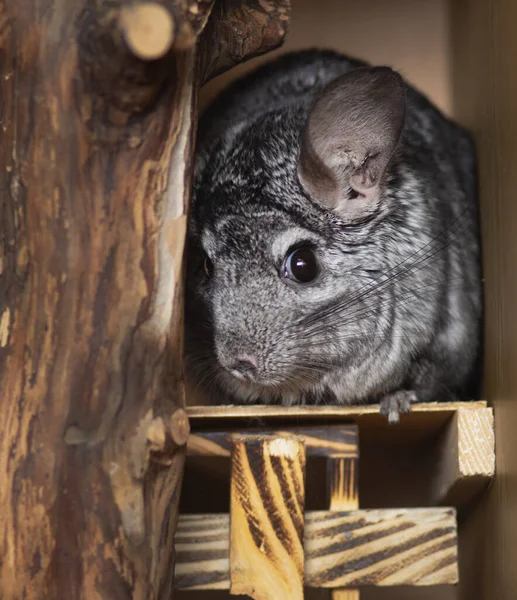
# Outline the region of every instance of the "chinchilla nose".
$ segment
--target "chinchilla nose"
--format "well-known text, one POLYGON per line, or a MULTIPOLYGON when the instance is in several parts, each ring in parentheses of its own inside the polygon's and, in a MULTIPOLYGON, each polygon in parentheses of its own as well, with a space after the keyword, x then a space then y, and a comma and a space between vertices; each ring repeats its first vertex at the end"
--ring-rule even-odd
POLYGON ((257 360, 253 357, 245 355, 235 357, 234 361, 230 366, 230 371, 237 375, 252 377, 257 373, 258 368, 258 364, 257 360))

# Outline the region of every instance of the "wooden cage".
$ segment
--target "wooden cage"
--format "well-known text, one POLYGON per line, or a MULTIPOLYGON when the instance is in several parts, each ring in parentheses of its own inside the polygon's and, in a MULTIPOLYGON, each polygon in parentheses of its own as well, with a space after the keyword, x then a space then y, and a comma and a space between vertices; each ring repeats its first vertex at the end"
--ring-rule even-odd
POLYGON ((517 155, 517 74, 513 36, 517 7, 515 0, 318 0, 221 0, 3 0, 0 4, 0 550, 0 599, 5 600, 75 599, 208 600, 240 593, 270 599, 396 600, 513 600, 517 593, 517 570, 513 566, 517 540, 517 374, 512 362, 517 346, 517 326, 510 310, 517 302, 513 273, 517 260, 517 172, 512 161, 517 155), (478 148, 485 299, 485 402, 417 406, 398 426, 389 426, 374 407, 281 408, 277 407, 210 408, 185 395, 182 353, 183 254, 197 113, 223 84, 271 53, 312 46, 328 47, 397 69, 443 109, 473 132, 478 148), (262 536, 248 536, 250 517, 256 520, 262 536), (277 484, 266 480, 274 469, 277 484))

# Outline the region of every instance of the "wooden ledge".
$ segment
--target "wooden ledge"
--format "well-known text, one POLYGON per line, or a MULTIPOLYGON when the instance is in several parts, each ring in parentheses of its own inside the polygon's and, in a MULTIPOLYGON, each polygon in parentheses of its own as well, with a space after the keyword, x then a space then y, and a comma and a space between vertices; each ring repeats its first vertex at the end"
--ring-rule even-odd
MULTIPOLYGON (((305 586, 329 588, 370 585, 380 586, 457 584, 458 579, 456 514, 454 509, 444 508, 421 509, 360 510, 347 512, 315 511, 305 513, 304 549, 305 553, 305 586)), ((186 590, 230 589, 230 520, 228 514, 180 515, 175 541, 176 550, 175 588, 186 590)))
MULTIPOLYGON (((229 405, 207 406, 189 406, 186 410, 195 427, 202 425, 206 422, 215 423, 243 420, 254 420, 311 421, 315 422, 340 421, 369 422, 379 421, 388 425, 386 417, 381 416, 378 404, 348 406, 340 405, 301 405, 287 407, 275 405, 229 405)), ((472 402, 433 403, 414 404, 409 415, 401 415, 401 424, 389 426, 393 428, 402 428, 404 423, 415 422, 420 422, 423 416, 433 422, 440 421, 444 423, 460 408, 468 410, 487 409, 487 404, 484 400, 472 402)))
MULTIPOLYGON (((341 424, 354 423, 358 426, 362 449, 370 456, 375 455, 379 448, 390 449, 400 448, 402 452, 412 452, 416 448, 429 447, 430 451, 425 470, 425 481, 420 481, 427 489, 425 501, 418 504, 465 506, 485 489, 495 472, 495 450, 493 410, 484 402, 459 402, 455 403, 431 403, 414 405, 410 414, 402 416, 399 425, 390 425, 385 417, 379 415, 379 405, 353 406, 294 406, 290 407, 272 406, 195 406, 187 408, 192 428, 197 435, 189 441, 189 454, 211 454, 200 447, 201 437, 205 439, 204 444, 213 443, 214 454, 229 455, 228 439, 223 443, 225 434, 241 430, 249 431, 254 428, 268 428, 287 431, 296 428, 315 427, 322 430, 335 428, 341 424)), ((368 476, 363 460, 362 476, 368 476)), ((315 452, 309 445, 309 453, 315 452)))

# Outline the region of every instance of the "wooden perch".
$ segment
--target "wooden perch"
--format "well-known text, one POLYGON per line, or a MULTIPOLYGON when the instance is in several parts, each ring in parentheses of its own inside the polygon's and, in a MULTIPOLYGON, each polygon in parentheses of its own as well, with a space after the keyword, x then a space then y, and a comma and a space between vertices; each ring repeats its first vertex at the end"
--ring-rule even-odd
MULTIPOLYGON (((185 415, 174 410, 183 405, 182 320, 183 251, 189 196, 197 84, 196 39, 208 19, 213 0, 169 0, 165 2, 6 0, 0 4, 0 95, 2 102, 0 137, 0 523, 0 587, 2 600, 71 598, 169 600, 172 594, 173 544, 188 424, 185 415)), ((221 42, 204 36, 206 49, 221 42)))
MULTIPOLYGON (((363 510, 348 512, 319 511, 306 513, 304 546, 305 554, 305 585, 311 587, 339 588, 345 586, 376 586, 456 584, 458 580, 456 515, 453 509, 437 508, 433 509, 415 509, 363 510)), ((187 590, 230 589, 230 530, 229 515, 182 515, 179 520, 176 538, 177 561, 174 587, 187 590)))
POLYGON ((218 0, 215 4, 207 25, 200 39, 199 57, 200 73, 200 79, 203 83, 229 69, 237 64, 270 51, 281 45, 287 32, 290 8, 290 0, 218 0))

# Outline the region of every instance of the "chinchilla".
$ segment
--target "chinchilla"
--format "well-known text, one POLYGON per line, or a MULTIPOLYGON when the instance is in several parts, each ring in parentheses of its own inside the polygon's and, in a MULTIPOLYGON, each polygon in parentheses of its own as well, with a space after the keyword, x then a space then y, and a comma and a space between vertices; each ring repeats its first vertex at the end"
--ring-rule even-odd
POLYGON ((472 398, 478 384, 482 298, 475 159, 471 137, 388 67, 372 67, 332 52, 311 50, 285 55, 237 81, 218 97, 200 120, 189 231, 186 313, 186 355, 189 380, 217 403, 341 404, 378 403, 392 423, 410 409, 410 403, 472 398))

